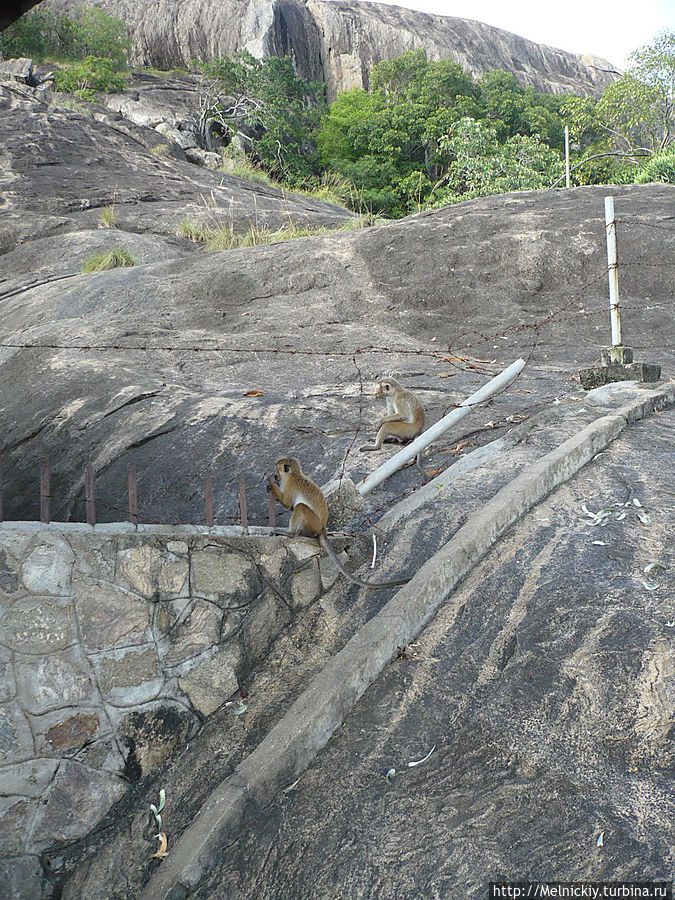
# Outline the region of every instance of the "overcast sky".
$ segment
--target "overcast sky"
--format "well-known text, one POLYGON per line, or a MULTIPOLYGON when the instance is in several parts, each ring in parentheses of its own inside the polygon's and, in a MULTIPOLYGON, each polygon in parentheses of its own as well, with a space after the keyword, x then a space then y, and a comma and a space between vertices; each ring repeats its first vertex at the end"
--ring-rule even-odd
MULTIPOLYGON (((624 0, 567 0, 558 4, 544 0, 442 0, 399 0, 393 4, 436 14, 475 19, 507 30, 529 39, 575 53, 590 53, 604 58, 621 68, 625 67, 627 54, 652 41, 659 31, 667 29, 675 32, 675 0, 641 0, 637 3, 628 3, 624 0)), ((379 0, 379 2, 394 3, 394 0, 379 0)))

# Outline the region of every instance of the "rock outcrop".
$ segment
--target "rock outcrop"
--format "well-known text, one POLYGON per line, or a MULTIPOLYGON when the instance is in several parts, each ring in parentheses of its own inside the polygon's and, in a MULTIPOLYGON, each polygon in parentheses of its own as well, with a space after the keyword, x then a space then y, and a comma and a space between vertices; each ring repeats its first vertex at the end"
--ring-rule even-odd
POLYGON ((46 275, 78 270, 93 246, 131 241, 130 251, 142 250, 142 259, 155 238, 155 260, 168 256, 179 257, 199 249, 189 241, 177 241, 176 232, 181 222, 208 223, 244 231, 250 226, 275 229, 291 222, 300 226, 340 226, 352 216, 347 211, 320 201, 221 172, 210 172, 189 162, 179 140, 184 140, 186 149, 197 147, 189 132, 178 129, 188 126, 196 89, 192 79, 165 83, 148 75, 140 80, 149 87, 150 101, 142 102, 135 90, 112 96, 111 109, 66 95, 54 94, 52 80, 34 87, 11 80, 0 82, 0 152, 3 162, 0 178, 2 192, 0 228, 0 255, 16 249, 17 257, 4 256, 0 265, 0 291, 8 291, 13 277, 29 271, 46 275), (113 208, 115 228, 102 230, 100 219, 102 207, 113 208), (65 244, 74 250, 77 243, 80 253, 63 255, 65 244), (170 119, 171 127, 155 126, 170 119), (113 107, 116 101, 125 114, 113 107))
MULTIPOLYGON (((521 193, 485 198, 358 231, 244 249, 170 259, 165 244, 152 263, 45 284, 2 297, 0 310, 0 389, 3 411, 0 451, 5 481, 5 517, 18 520, 39 515, 39 468, 48 453, 53 471, 53 519, 83 521, 83 468, 94 464, 100 522, 126 518, 128 468, 133 462, 139 473, 139 503, 142 522, 204 522, 203 478, 213 471, 217 520, 222 524, 236 522, 238 471, 249 473, 251 522, 264 522, 268 505, 262 476, 276 456, 292 450, 322 484, 338 474, 358 428, 360 444, 378 416, 369 383, 381 372, 392 372, 423 393, 431 422, 486 381, 488 374, 522 356, 529 360, 526 400, 509 392, 515 414, 533 402, 549 403, 564 390, 578 390, 569 376, 594 361, 609 335, 603 196, 610 189, 616 201, 622 259, 621 282, 626 340, 670 374, 673 358, 672 273, 664 259, 672 258, 675 234, 668 224, 675 198, 674 186, 638 185, 521 193), (458 356, 482 359, 467 370, 458 356)), ((377 464, 375 454, 349 454, 347 468, 357 479, 377 464)), ((68 254, 66 237, 53 230, 50 252, 68 254)), ((468 431, 496 416, 491 409, 473 413, 468 431)), ((8 274, 18 253, 29 253, 32 241, 0 260, 8 274)), ((431 469, 448 461, 440 450, 426 465, 431 469)), ((103 166, 89 166, 89 177, 108 178, 103 166)), ((129 196, 121 171, 118 197, 129 196)), ((8 284, 30 286, 29 276, 8 284)), ((212 174, 191 166, 197 176, 212 174)))
MULTIPOLYGON (((532 42, 511 33, 473 20, 427 14, 398 7, 356 0, 340 3, 329 0, 177 0, 97 0, 96 5, 126 21, 132 36, 133 64, 166 68, 189 65, 193 59, 206 60, 246 48, 258 57, 269 55, 291 55, 303 77, 326 81, 330 100, 341 90, 368 85, 368 74, 373 64, 423 46, 431 59, 451 58, 476 75, 496 68, 513 72, 521 84, 552 93, 572 92, 584 95, 598 94, 616 76, 613 65, 603 60, 574 54, 532 42)), ((82 5, 81 0, 45 0, 46 8, 71 12, 82 5)))

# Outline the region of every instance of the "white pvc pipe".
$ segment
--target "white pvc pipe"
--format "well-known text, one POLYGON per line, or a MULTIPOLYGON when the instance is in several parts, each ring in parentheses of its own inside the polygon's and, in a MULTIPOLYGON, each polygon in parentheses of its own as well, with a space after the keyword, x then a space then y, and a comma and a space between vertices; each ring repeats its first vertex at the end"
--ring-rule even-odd
POLYGON ((369 475, 356 488, 361 495, 366 494, 413 458, 463 417, 476 405, 488 399, 512 382, 522 370, 526 364, 523 359, 519 359, 473 394, 440 420, 425 431, 411 443, 407 445, 369 475))
POLYGON ((606 234, 610 304, 611 340, 613 347, 622 346, 622 341, 619 302, 618 270, 618 257, 616 231, 616 226, 613 197, 607 195, 605 203, 606 234))

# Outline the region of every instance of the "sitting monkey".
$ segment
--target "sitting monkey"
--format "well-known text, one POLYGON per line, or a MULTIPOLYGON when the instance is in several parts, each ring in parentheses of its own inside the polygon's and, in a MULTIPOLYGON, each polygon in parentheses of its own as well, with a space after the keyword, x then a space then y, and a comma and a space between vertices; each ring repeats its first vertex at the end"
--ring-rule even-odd
POLYGON ((282 457, 276 461, 274 475, 268 477, 267 489, 285 508, 292 509, 289 530, 291 534, 316 537, 340 572, 352 582, 360 586, 372 589, 379 588, 387 588, 407 583, 408 579, 386 582, 370 582, 362 580, 348 572, 342 564, 326 535, 326 525, 328 517, 328 506, 323 492, 302 470, 299 460, 293 457, 282 457))

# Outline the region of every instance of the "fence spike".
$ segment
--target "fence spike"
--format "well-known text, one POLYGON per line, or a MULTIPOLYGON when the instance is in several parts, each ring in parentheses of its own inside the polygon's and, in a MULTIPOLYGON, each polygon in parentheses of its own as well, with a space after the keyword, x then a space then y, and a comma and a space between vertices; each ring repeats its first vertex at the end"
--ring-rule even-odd
POLYGON ((87 523, 93 527, 96 525, 95 499, 95 479, 93 465, 90 463, 85 466, 85 496, 86 518, 87 523))
POLYGON ((42 463, 40 473, 40 522, 48 525, 50 521, 50 470, 49 461, 47 457, 42 463))
POLYGON ((129 468, 128 481, 129 513, 129 520, 137 530, 138 527, 138 513, 137 490, 137 478, 135 465, 133 464, 129 468))
POLYGON ((213 528, 214 524, 214 509, 213 486, 213 478, 210 474, 205 481, 205 495, 206 517, 206 523, 208 528, 213 528))
POLYGON ((245 476, 244 472, 241 472, 239 478, 239 500, 241 524, 243 533, 248 533, 247 507, 246 490, 245 476))

